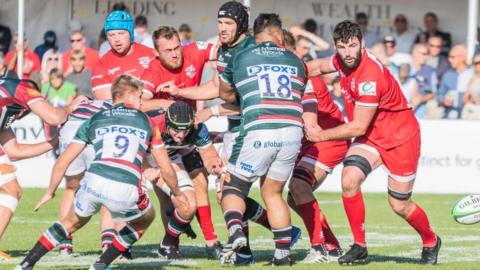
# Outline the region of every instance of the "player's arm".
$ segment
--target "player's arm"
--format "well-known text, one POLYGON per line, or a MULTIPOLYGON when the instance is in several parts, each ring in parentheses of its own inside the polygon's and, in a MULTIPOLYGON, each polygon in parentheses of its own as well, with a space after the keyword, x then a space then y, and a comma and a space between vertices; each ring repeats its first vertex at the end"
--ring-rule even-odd
POLYGON ((346 140, 364 135, 367 131, 377 110, 377 107, 356 105, 354 109, 353 119, 352 121, 334 128, 324 130, 320 130, 317 128, 306 130, 307 134, 307 139, 313 142, 317 142, 333 140, 346 140))
POLYGON ((78 96, 65 108, 57 108, 52 105, 47 101, 43 99, 36 100, 36 101, 29 104, 30 109, 44 121, 49 125, 53 126, 57 126, 65 122, 69 114, 82 102, 86 99, 84 96, 78 96))
POLYGON ((156 147, 152 148, 151 153, 155 160, 160 170, 160 173, 162 178, 171 190, 174 196, 178 196, 181 192, 178 186, 178 180, 174 169, 168 156, 166 148, 162 146, 163 147, 156 147))
POLYGON ((222 161, 217 152, 216 149, 212 143, 211 143, 205 147, 197 148, 197 150, 199 153, 201 157, 205 167, 209 173, 214 173, 212 174, 220 175, 221 174, 223 169, 223 165, 222 161))
POLYGON ((319 126, 318 125, 318 101, 313 88, 313 84, 311 80, 309 81, 308 81, 303 95, 301 101, 303 108, 303 112, 302 116, 304 123, 305 130, 306 129, 319 126))
POLYGON ((195 124, 203 123, 213 116, 217 116, 216 117, 220 116, 237 115, 240 113, 240 109, 238 105, 236 105, 228 103, 222 103, 224 104, 219 104, 203 109, 199 111, 195 114, 195 124))
POLYGON ((142 97, 142 102, 141 107, 140 109, 145 112, 153 110, 158 110, 160 109, 167 110, 169 106, 175 102, 174 100, 158 99, 148 99, 148 97, 142 97))
POLYGON ((75 141, 70 143, 66 149, 59 157, 56 161, 52 170, 52 172, 49 186, 47 190, 35 207, 33 211, 36 211, 55 196, 55 193, 62 180, 67 169, 75 158, 82 152, 86 143, 75 141))
POLYGON ((308 72, 308 76, 311 77, 317 76, 330 73, 337 71, 336 70, 332 63, 332 58, 330 57, 328 58, 323 58, 315 59, 306 63, 307 68, 308 72))
POLYGON ((51 140, 35 144, 19 144, 16 139, 15 134, 10 130, 6 130, 1 132, 1 139, 0 143, 7 153, 9 157, 12 161, 15 161, 23 159, 30 158, 40 155, 49 151, 55 148, 58 144, 58 137, 56 137, 51 140))
POLYGON ((214 75, 211 80, 201 85, 192 87, 184 88, 180 88, 172 82, 168 82, 168 84, 164 84, 160 87, 156 90, 170 94, 171 96, 175 96, 182 97, 187 99, 196 100, 207 100, 219 97, 219 81, 218 76, 214 75))

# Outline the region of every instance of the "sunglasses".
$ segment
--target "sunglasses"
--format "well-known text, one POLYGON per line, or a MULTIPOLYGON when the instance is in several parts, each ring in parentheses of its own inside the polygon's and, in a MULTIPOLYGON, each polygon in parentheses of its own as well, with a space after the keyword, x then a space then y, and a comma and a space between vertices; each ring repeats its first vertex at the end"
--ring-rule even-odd
POLYGON ((55 61, 58 61, 60 59, 58 58, 47 58, 48 61, 53 61, 51 60, 55 61))
POLYGON ((406 19, 396 19, 395 22, 406 22, 406 19))
POLYGON ((475 66, 480 65, 480 61, 477 61, 473 63, 475 66))
POLYGON ((74 61, 78 61, 86 59, 83 57, 79 57, 81 58, 70 58, 70 60, 74 61))
POLYGON ((82 38, 78 38, 80 39, 70 39, 71 44, 72 43, 80 42, 84 39, 82 38))
POLYGON ((442 45, 428 44, 429 47, 437 48, 441 48, 442 46, 442 45))

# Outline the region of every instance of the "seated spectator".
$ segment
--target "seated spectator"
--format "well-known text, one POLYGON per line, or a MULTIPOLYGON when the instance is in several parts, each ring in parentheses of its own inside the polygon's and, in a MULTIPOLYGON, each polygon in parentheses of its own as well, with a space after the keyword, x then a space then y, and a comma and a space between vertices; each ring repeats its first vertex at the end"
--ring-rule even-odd
POLYGON ((62 70, 62 57, 60 53, 55 49, 49 49, 44 55, 41 66, 41 82, 42 84, 48 82, 50 78, 50 73, 52 69, 56 68, 62 70))
POLYGON ((91 82, 91 70, 85 67, 85 54, 80 50, 74 50, 70 56, 70 62, 72 66, 72 72, 66 76, 66 80, 70 81, 75 85, 78 92, 77 94, 86 96, 93 99, 92 93, 91 86, 90 80, 91 82))
POLYGON ((57 48, 56 44, 57 40, 55 32, 51 30, 48 31, 44 33, 43 40, 44 42, 36 47, 34 50, 35 54, 36 53, 40 60, 42 60, 45 52, 50 49, 55 49, 57 48))
POLYGON ((0 51, 3 52, 4 55, 6 55, 9 49, 11 41, 12 41, 12 37, 10 28, 1 24, 0 25, 0 51))
POLYGON ((53 106, 58 107, 66 107, 72 102, 76 95, 76 89, 74 84, 64 79, 63 74, 59 68, 53 68, 49 74, 49 81, 42 84, 41 89, 41 93, 53 106))
POLYGON ((462 119, 473 120, 480 120, 480 52, 474 55, 472 63, 473 67, 473 76, 469 82, 468 86, 463 99, 464 103, 464 107, 462 113, 462 119))
POLYGON ((467 48, 463 45, 456 45, 451 49, 449 56, 449 60, 451 67, 443 76, 439 87, 438 100, 444 108, 444 113, 443 118, 448 119, 456 119, 460 118, 463 105, 463 98, 465 91, 466 93, 468 83, 472 77, 473 72, 471 68, 468 67, 467 62, 467 48))
POLYGON ((410 64, 412 60, 412 58, 409 54, 397 51, 397 44, 396 40, 393 36, 389 35, 388 35, 383 38, 383 44, 385 48, 385 53, 387 58, 386 63, 387 67, 394 66, 398 68, 401 64, 410 64))
POLYGON ((429 12, 424 15, 424 21, 425 31, 418 34, 415 40, 415 43, 427 44, 428 40, 431 36, 439 36, 442 38, 442 42, 441 55, 447 56, 449 52, 452 45, 451 34, 447 32, 443 32, 439 30, 438 25, 438 18, 436 14, 432 12, 429 12))
POLYGON ((183 46, 185 46, 193 42, 193 34, 191 29, 189 25, 184 23, 185 24, 181 24, 179 28, 179 35, 182 47, 183 46))
MULTIPOLYGON (((72 45, 71 40, 71 33, 76 32, 83 32, 83 27, 79 20, 71 20, 69 23, 68 27, 68 31, 65 33, 60 34, 58 37, 58 49, 60 53, 64 53, 72 48, 71 45, 72 45)), ((87 37, 85 35, 85 46, 91 48, 93 48, 93 41, 87 37)))
POLYGON ((94 49, 90 48, 86 46, 86 40, 84 34, 80 31, 73 31, 70 36, 71 49, 62 54, 62 60, 63 70, 64 74, 68 74, 72 72, 73 67, 70 61, 71 55, 74 50, 79 50, 83 52, 85 56, 85 67, 88 69, 92 69, 94 65, 98 62, 99 58, 98 52, 94 49))
MULTIPOLYGON (((416 44, 412 50, 412 61, 410 75, 417 81, 418 87, 418 101, 416 99, 414 112, 417 117, 422 119, 426 117, 427 103, 432 102, 436 102, 435 99, 437 91, 437 77, 434 69, 430 66, 426 64, 428 55, 427 45, 426 47, 424 44, 416 44)), ((436 107, 439 104, 435 104, 436 107)))
POLYGON ((139 15, 135 18, 134 23, 134 41, 138 43, 146 46, 150 48, 154 48, 152 37, 149 33, 148 30, 148 22, 146 17, 142 15, 139 15))
POLYGON ((365 47, 367 48, 371 48, 376 44, 382 41, 378 33, 370 30, 368 30, 368 18, 367 14, 363 12, 360 12, 355 15, 355 22, 359 24, 361 31, 363 35, 363 38, 365 42, 365 47))
POLYGON ((480 53, 480 27, 477 27, 477 37, 475 49, 475 54, 476 54, 480 53))
POLYGON ((404 63, 399 66, 399 76, 398 74, 399 80, 399 84, 401 88, 402 92, 410 105, 411 105, 413 110, 415 110, 419 103, 418 100, 419 100, 418 89, 418 84, 416 80, 415 81, 415 77, 411 76, 411 69, 409 64, 404 63))
POLYGON ((294 24, 288 29, 294 37, 296 41, 296 49, 300 53, 297 55, 302 55, 302 59, 305 61, 309 61, 317 58, 317 52, 318 52, 330 49, 330 44, 315 34, 306 30, 299 24, 294 24))
POLYGON ((16 73, 15 72, 8 69, 5 63, 5 57, 4 53, 0 50, 0 78, 11 78, 18 79, 18 77, 16 73))
POLYGON ((427 64, 434 68, 436 71, 437 76, 439 81, 441 81, 443 75, 449 68, 450 70, 450 64, 447 57, 441 55, 442 42, 442 38, 439 36, 431 36, 428 40, 428 47, 429 55, 427 60, 427 64))
POLYGON ((396 42, 396 46, 395 47, 397 52, 401 53, 410 54, 415 40, 415 34, 409 31, 408 30, 408 21, 405 15, 399 14, 395 17, 393 27, 394 27, 394 31, 392 34, 396 42))
POLYGON ((5 61, 8 69, 13 71, 18 74, 17 58, 18 54, 23 51, 23 74, 22 79, 29 79, 33 73, 40 71, 41 67, 41 63, 39 58, 33 51, 28 48, 28 42, 25 37, 23 44, 23 48, 21 48, 19 43, 17 42, 18 38, 18 33, 16 33, 13 39, 13 49, 6 54, 5 61))

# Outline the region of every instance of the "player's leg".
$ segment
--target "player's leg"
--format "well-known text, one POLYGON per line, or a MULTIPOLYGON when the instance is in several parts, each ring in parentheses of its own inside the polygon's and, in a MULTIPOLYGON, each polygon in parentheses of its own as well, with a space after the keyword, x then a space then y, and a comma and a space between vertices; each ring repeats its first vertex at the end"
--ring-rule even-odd
POLYGON ((86 191, 91 188, 95 188, 95 186, 89 187, 88 182, 84 182, 81 187, 75 195, 74 204, 66 216, 58 222, 56 222, 43 233, 35 245, 29 252, 25 258, 16 269, 32 269, 33 267, 44 255, 57 246, 69 236, 82 227, 89 221, 92 215, 99 211, 100 207, 99 198, 86 191))
MULTIPOLYGON (((62 197, 60 203, 60 220, 67 216, 68 213, 72 207, 75 193, 80 185, 80 181, 83 177, 84 173, 76 174, 78 175, 65 176, 66 183, 65 181, 65 186, 62 197)), ((73 239, 71 235, 70 235, 61 243, 59 247, 61 255, 65 255, 67 256, 72 254, 73 248, 73 239)))
POLYGON ((354 143, 349 149, 343 163, 344 167, 342 171, 342 198, 344 207, 354 239, 354 243, 349 250, 338 260, 340 264, 350 264, 358 262, 362 262, 366 259, 368 255, 365 238, 365 206, 363 197, 360 186, 370 172, 382 164, 378 151, 373 147, 366 144, 354 143))
POLYGON ((415 180, 418 161, 420 154, 420 137, 416 136, 402 145, 388 151, 381 151, 382 158, 389 175, 388 182, 388 199, 391 206, 395 213, 407 221, 418 233, 422 240, 423 248, 422 252, 421 263, 428 264, 436 264, 438 255, 441 245, 441 239, 432 231, 429 220, 424 210, 418 204, 413 201, 411 197, 415 180))
POLYGON ((217 259, 222 248, 220 243, 212 221, 212 216, 208 193, 208 178, 206 169, 204 167, 203 162, 198 152, 194 150, 189 153, 182 156, 182 163, 193 181, 197 203, 197 209, 196 216, 205 239, 207 258, 210 259, 217 259))
MULTIPOLYGON (((188 174, 180 164, 173 164, 173 166, 176 171, 179 188, 185 195, 189 204, 188 208, 180 208, 173 203, 172 213, 168 215, 168 221, 166 227, 164 236, 159 246, 158 252, 159 256, 169 259, 180 259, 179 247, 178 249, 180 235, 188 229, 196 211, 196 201, 195 192, 193 187, 193 183, 188 174)), ((169 187, 164 183, 162 179, 158 179, 157 185, 160 186, 163 193, 170 197, 171 192, 169 187)), ((172 204, 171 199, 166 203, 172 204)))

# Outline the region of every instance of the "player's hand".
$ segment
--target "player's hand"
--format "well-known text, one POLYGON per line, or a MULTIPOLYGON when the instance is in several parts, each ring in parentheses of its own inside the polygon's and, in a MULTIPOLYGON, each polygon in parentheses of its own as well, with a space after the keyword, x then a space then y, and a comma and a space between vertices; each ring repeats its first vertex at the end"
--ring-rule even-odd
POLYGON ((180 88, 179 87, 183 86, 183 83, 177 86, 174 82, 175 81, 171 80, 159 85, 156 90, 156 92, 163 92, 168 94, 172 96, 178 96, 180 88))
POLYGON ((320 126, 316 125, 314 126, 306 126, 304 127, 305 133, 306 138, 310 141, 313 142, 318 142, 322 141, 321 132, 322 130, 320 126))
POLYGON ((221 158, 217 158, 213 164, 212 165, 211 172, 209 172, 218 176, 225 172, 224 170, 224 166, 223 162, 221 158))
POLYGON ((156 182, 159 178, 160 174, 160 170, 156 168, 148 168, 143 171, 143 173, 144 179, 151 182, 156 182))
POLYGON ((222 194, 223 186, 226 175, 226 173, 222 173, 218 178, 216 181, 215 186, 216 184, 216 188, 217 194, 216 192, 217 203, 220 204, 221 204, 222 198, 222 194))
POLYGON ((183 192, 178 190, 178 194, 176 191, 171 197, 172 202, 177 209, 181 212, 188 212, 190 206, 186 196, 183 192))
POLYGON ((58 134, 60 133, 56 132, 54 136, 55 137, 53 137, 47 142, 51 145, 52 149, 54 149, 58 147, 59 143, 59 139, 58 134))
POLYGON ((55 197, 55 194, 56 193, 47 191, 41 198, 37 203, 33 211, 35 212, 39 210, 42 206, 55 197))
POLYGON ((197 125, 206 121, 212 116, 212 112, 210 108, 206 108, 201 110, 197 112, 196 111, 195 118, 195 125, 197 125))
POLYGON ((69 113, 74 111, 80 104, 88 101, 88 97, 87 97, 83 95, 79 95, 75 97, 72 102, 68 105, 67 109, 69 113))

